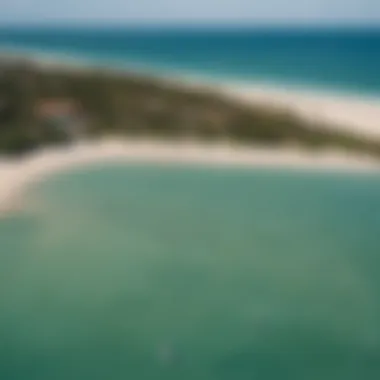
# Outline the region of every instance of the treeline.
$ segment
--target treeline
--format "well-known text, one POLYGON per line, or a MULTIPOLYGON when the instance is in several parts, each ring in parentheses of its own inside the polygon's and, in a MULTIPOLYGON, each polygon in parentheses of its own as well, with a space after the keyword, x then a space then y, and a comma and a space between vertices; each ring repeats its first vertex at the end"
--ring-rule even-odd
POLYGON ((182 87, 152 78, 113 72, 100 69, 77 69, 55 65, 47 67, 28 61, 0 59, 0 153, 22 154, 49 144, 58 144, 70 142, 74 135, 56 127, 52 121, 39 112, 39 106, 52 101, 69 101, 75 109, 75 118, 81 121, 81 136, 116 135, 143 136, 170 138, 185 138, 218 140, 227 140, 254 144, 281 145, 291 144, 310 148, 329 147, 337 147, 380 156, 380 141, 361 138, 335 131, 326 125, 320 125, 316 122, 302 120, 290 112, 269 107, 245 105, 216 93, 182 87))

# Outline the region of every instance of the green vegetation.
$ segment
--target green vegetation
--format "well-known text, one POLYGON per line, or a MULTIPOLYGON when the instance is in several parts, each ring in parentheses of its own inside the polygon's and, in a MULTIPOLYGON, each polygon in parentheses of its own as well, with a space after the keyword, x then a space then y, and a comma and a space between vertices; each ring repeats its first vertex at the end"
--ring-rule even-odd
POLYGON ((195 139, 226 140, 249 144, 284 145, 291 144, 310 148, 329 147, 337 147, 359 152, 380 156, 380 141, 367 140, 335 131, 327 125, 304 121, 292 113, 270 107, 245 105, 216 93, 182 87, 158 79, 108 71, 99 69, 88 69, 84 70, 57 66, 45 67, 29 61, 2 59, 0 63, 0 153, 19 154, 28 152, 45 145, 69 142, 78 136, 56 127, 57 120, 47 117, 39 111, 39 107, 49 102, 68 102, 73 106, 75 120, 80 120, 80 134, 86 137, 105 135, 147 136, 167 138, 180 138, 191 137, 195 139))

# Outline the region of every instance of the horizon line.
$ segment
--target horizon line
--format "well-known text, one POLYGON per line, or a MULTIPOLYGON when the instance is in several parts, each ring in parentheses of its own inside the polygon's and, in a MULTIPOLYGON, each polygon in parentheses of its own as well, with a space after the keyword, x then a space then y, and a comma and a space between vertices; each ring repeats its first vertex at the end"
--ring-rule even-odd
POLYGON ((76 22, 71 20, 56 22, 0 22, 0 29, 13 28, 48 28, 59 29, 64 28, 87 29, 95 28, 114 29, 184 29, 236 29, 256 29, 260 30, 267 29, 320 29, 339 30, 350 29, 369 30, 380 29, 380 23, 341 23, 322 22, 316 23, 307 22, 281 23, 256 23, 251 22, 243 23, 238 23, 229 21, 225 22, 177 22, 135 22, 131 23, 115 22, 99 22, 95 21, 87 22, 76 22))

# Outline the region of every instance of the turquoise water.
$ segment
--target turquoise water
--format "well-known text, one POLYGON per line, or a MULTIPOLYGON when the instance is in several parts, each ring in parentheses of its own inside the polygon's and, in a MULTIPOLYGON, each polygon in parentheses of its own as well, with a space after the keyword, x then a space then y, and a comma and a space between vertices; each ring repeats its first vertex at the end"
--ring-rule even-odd
POLYGON ((0 379, 5 380, 131 379, 236 380, 245 379, 374 380, 380 377, 380 177, 371 175, 324 174, 238 169, 104 165, 58 175, 32 189, 25 212, 0 221, 0 379))
POLYGON ((214 28, 157 28, 89 27, 85 28, 55 27, 20 27, 0 27, 0 48, 17 48, 25 51, 42 53, 63 58, 76 58, 118 67, 133 67, 143 71, 194 76, 218 81, 259 82, 272 84, 305 86, 329 91, 380 96, 380 28, 355 29, 311 28, 214 28))

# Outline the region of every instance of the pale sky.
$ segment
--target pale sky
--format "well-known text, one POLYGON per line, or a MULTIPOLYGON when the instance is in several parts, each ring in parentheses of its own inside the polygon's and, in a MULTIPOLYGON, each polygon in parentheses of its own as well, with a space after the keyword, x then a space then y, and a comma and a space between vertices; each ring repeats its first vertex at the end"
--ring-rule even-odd
POLYGON ((375 24, 380 25, 380 0, 0 0, 0 23, 22 23, 26 22, 37 23, 71 22, 80 23, 116 23, 125 25, 145 22, 164 23, 206 23, 223 22, 253 24, 278 23, 282 24, 305 23, 337 23, 342 24, 346 23, 375 24))

